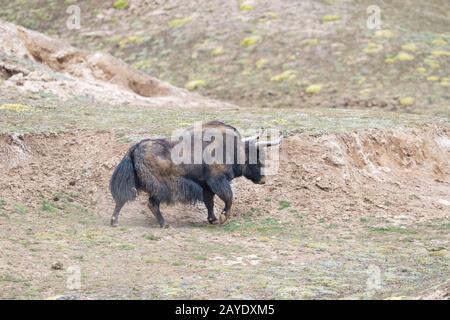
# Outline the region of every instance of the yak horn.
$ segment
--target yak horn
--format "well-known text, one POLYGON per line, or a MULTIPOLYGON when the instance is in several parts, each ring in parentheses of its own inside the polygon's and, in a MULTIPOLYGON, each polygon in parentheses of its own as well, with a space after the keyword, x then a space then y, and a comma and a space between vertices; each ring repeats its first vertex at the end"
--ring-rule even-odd
POLYGON ((244 138, 243 137, 242 142, 245 142, 243 143, 256 140, 259 138, 259 135, 254 135, 256 136, 246 137, 248 138, 244 138))
POLYGON ((257 147, 267 147, 279 145, 281 144, 283 136, 282 138, 282 136, 279 138, 274 140, 268 141, 258 141, 256 144, 257 147))

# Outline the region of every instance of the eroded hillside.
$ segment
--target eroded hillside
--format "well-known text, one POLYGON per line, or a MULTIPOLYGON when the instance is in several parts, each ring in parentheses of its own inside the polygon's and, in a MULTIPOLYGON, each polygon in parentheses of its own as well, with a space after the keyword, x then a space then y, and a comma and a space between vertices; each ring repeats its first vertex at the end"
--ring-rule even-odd
MULTIPOLYGON (((421 22, 437 21, 418 30, 413 24, 387 25, 382 35, 369 32, 350 38, 364 2, 330 1, 275 2, 259 1, 229 5, 219 1, 193 1, 181 6, 173 0, 162 3, 158 1, 132 1, 122 10, 111 8, 110 2, 88 1, 79 3, 85 15, 82 30, 72 33, 64 29, 65 12, 60 1, 34 1, 26 14, 14 0, 4 4, 0 17, 23 22, 34 29, 56 33, 67 42, 5 22, 0 22, 0 298, 116 299, 189 298, 321 299, 342 298, 422 298, 445 299, 449 297, 450 259, 450 136, 446 82, 448 59, 444 54, 432 55, 433 50, 447 51, 445 2, 439 15, 432 4, 421 22), (162 207, 171 228, 161 230, 147 208, 145 195, 125 207, 119 228, 108 227, 113 204, 107 185, 112 170, 132 143, 148 137, 169 136, 175 129, 218 118, 237 127, 245 136, 260 127, 279 129, 285 137, 280 150, 280 169, 263 187, 238 178, 232 185, 235 196, 232 218, 223 226, 208 225, 203 205, 162 207), (159 78, 188 89, 233 102, 242 102, 243 107, 207 98, 157 79, 159 78), (80 288, 67 286, 68 271, 81 270, 80 288), (439 64, 439 68, 425 67, 425 59, 439 64), (425 75, 411 75, 416 68, 425 68, 425 75), (399 51, 415 57, 403 62, 399 51), (413 98, 413 104, 402 105, 401 98, 413 98), (440 81, 423 81, 437 74, 440 81)), ((398 17, 399 11, 393 10, 387 18, 398 17)), ((217 213, 223 204, 216 200, 217 213)))

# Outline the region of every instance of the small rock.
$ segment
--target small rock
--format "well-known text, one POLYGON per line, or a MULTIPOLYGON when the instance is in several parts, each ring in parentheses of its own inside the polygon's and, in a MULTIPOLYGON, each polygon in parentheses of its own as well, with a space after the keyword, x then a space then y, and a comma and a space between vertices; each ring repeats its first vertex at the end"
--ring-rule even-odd
POLYGON ((342 167, 345 166, 345 161, 340 157, 333 155, 325 155, 324 154, 323 159, 328 162, 334 166, 338 167, 342 167))
POLYGON ((440 199, 439 198, 438 203, 446 206, 450 206, 450 201, 444 200, 445 199, 440 199))
POLYGON ((250 265, 255 266, 259 264, 261 262, 257 260, 250 260, 249 263, 250 265))
POLYGON ((18 86, 22 86, 23 85, 25 81, 24 76, 22 73, 18 73, 8 79, 13 82, 18 86))
POLYGON ((56 262, 54 262, 51 267, 51 269, 56 270, 62 270, 63 268, 63 263, 58 261, 56 262))

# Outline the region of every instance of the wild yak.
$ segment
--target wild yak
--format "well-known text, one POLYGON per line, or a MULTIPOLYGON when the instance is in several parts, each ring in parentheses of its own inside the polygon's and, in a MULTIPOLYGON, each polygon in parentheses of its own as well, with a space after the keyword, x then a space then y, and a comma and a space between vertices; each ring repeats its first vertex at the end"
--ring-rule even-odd
POLYGON ((274 141, 259 141, 257 137, 243 139, 237 129, 220 121, 212 121, 202 124, 200 130, 196 131, 194 127, 184 130, 184 146, 195 148, 195 142, 200 144, 202 153, 213 145, 215 140, 221 140, 222 145, 215 150, 218 154, 223 151, 224 161, 209 162, 202 156, 200 161, 195 162, 194 156, 195 152, 185 154, 190 161, 174 161, 173 154, 183 155, 187 151, 182 149, 180 139, 146 139, 132 146, 115 169, 110 181, 110 190, 116 205, 111 220, 111 226, 117 226, 121 209, 127 202, 135 199, 139 191, 145 191, 149 196, 148 205, 162 229, 168 226, 160 211, 160 203, 171 204, 177 202, 194 203, 198 201, 203 201, 207 209, 209 223, 217 225, 218 221, 214 213, 214 196, 216 195, 226 204, 220 216, 220 223, 224 223, 230 215, 233 197, 230 181, 235 178, 243 176, 255 183, 260 184, 266 183, 262 172, 263 162, 263 151, 262 147, 281 144, 281 138, 274 141), (216 132, 215 136, 209 140, 205 138, 210 131, 216 132))

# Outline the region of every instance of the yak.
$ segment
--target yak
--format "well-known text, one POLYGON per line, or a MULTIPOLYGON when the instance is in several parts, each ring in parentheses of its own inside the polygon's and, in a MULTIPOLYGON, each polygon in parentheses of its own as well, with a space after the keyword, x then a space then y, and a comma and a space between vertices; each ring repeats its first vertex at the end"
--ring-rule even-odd
POLYGON ((115 169, 110 180, 110 190, 115 203, 115 208, 111 218, 111 226, 118 226, 120 211, 126 203, 135 199, 140 191, 148 194, 148 206, 162 228, 169 227, 160 210, 160 203, 171 204, 176 202, 189 203, 204 202, 208 214, 207 221, 212 224, 224 223, 230 216, 233 198, 233 194, 230 182, 235 178, 243 176, 257 184, 265 184, 265 178, 262 171, 264 162, 264 155, 262 147, 281 144, 281 138, 274 141, 260 141, 258 136, 243 139, 237 129, 220 121, 210 121, 201 125, 200 134, 192 127, 183 131, 185 139, 185 145, 195 148, 194 144, 199 142, 201 153, 213 145, 218 135, 223 145, 218 147, 213 153, 223 153, 225 161, 208 162, 203 157, 195 163, 194 154, 185 153, 189 161, 180 162, 174 160, 174 154, 182 155, 186 151, 180 148, 183 139, 145 139, 132 146, 115 169), (214 198, 216 194, 225 204, 219 222, 214 213, 214 198), (205 140, 208 131, 216 132, 216 136, 205 140))

